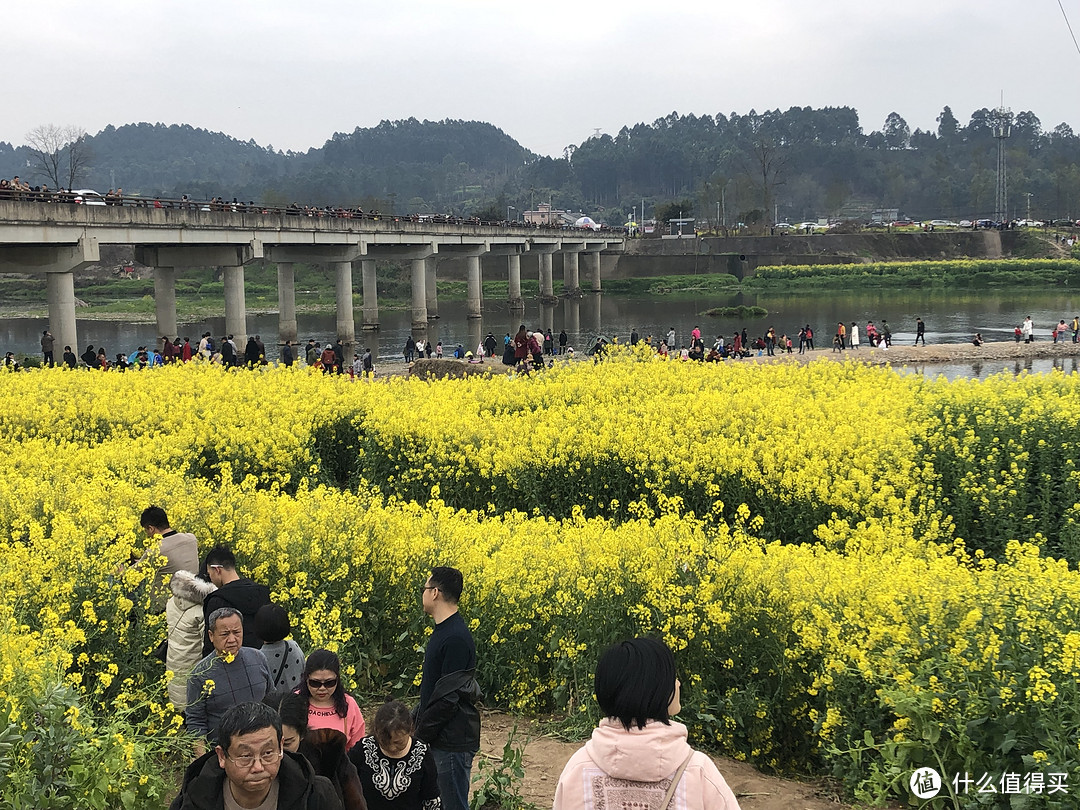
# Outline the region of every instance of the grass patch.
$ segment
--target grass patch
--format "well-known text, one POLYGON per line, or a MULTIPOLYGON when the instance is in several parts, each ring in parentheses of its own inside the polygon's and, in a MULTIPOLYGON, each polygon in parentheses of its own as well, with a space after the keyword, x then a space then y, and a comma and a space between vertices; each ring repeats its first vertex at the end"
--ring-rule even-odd
POLYGON ((996 286, 1058 286, 1080 282, 1080 261, 1073 259, 1018 259, 984 260, 961 259, 940 261, 894 262, 859 264, 786 265, 758 267, 754 276, 742 282, 745 289, 853 288, 946 287, 958 288, 996 286))
POLYGON ((729 306, 712 308, 700 314, 711 317, 724 318, 736 318, 740 319, 757 318, 762 318, 768 316, 768 310, 763 307, 739 305, 740 306, 729 306))
POLYGON ((631 297, 683 296, 695 296, 727 293, 739 288, 739 281, 735 276, 728 274, 712 274, 708 275, 666 276, 602 280, 604 292, 631 297))

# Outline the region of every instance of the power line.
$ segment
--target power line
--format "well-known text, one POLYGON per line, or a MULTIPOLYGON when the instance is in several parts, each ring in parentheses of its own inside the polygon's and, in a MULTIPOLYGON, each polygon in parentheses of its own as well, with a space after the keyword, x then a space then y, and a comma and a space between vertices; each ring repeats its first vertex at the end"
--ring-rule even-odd
POLYGON ((1077 51, 1080 55, 1080 43, 1077 42, 1077 38, 1072 28, 1066 12, 1062 3, 1062 0, 1058 0, 1058 4, 1065 19, 1066 24, 1077 51))

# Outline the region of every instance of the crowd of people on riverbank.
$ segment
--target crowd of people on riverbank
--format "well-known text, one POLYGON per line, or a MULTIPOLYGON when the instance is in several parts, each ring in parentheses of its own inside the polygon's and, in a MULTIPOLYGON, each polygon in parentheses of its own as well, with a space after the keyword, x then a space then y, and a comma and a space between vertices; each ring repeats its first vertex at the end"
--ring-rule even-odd
MULTIPOLYGON (((643 337, 633 328, 627 342, 633 347, 643 344, 651 348, 660 357, 688 361, 718 362, 729 359, 794 354, 796 347, 800 355, 825 347, 815 343, 815 331, 810 323, 799 328, 796 336, 779 332, 771 325, 761 335, 751 336, 745 327, 737 331, 729 338, 719 335, 708 345, 699 326, 695 325, 691 331, 688 343, 679 343, 676 329, 673 325, 664 336, 656 338, 650 333, 643 337)), ((887 350, 893 346, 893 332, 887 320, 882 319, 878 324, 869 319, 861 329, 858 322, 838 322, 831 336, 831 352, 858 351, 865 344, 872 348, 887 350)), ((1080 316, 1075 316, 1069 323, 1063 317, 1049 332, 1053 343, 1080 342, 1080 316)), ((1037 341, 1031 315, 1013 329, 1015 341, 1029 343, 1037 341)), ((913 346, 926 345, 926 325, 921 317, 916 317, 913 346)), ((596 357, 610 342, 601 336, 588 354, 596 357)), ((972 345, 981 346, 986 341, 978 331, 971 339, 972 345)))
MULTIPOLYGON (((124 371, 158 367, 174 363, 201 361, 229 368, 267 366, 266 347, 259 335, 250 336, 241 350, 232 334, 215 338, 207 331, 193 344, 190 338, 161 338, 162 348, 139 346, 133 351, 110 356, 104 347, 89 346, 79 355, 66 345, 58 363, 54 358, 54 338, 47 329, 41 334, 42 366, 124 371)), ((626 342, 632 347, 647 346, 660 358, 688 361, 713 362, 761 356, 804 354, 822 348, 811 324, 804 324, 794 336, 770 326, 761 335, 751 336, 745 327, 728 337, 719 334, 708 344, 697 324, 691 330, 688 343, 680 343, 674 325, 662 337, 642 336, 634 328, 626 342)), ((477 364, 500 357, 503 364, 526 372, 552 365, 555 356, 575 357, 565 328, 555 335, 551 328, 528 330, 523 323, 515 335, 506 332, 501 341, 491 332, 473 349, 459 344, 446 351, 442 342, 408 337, 401 353, 406 366, 418 360, 451 358, 477 364)), ((341 338, 324 346, 311 339, 301 348, 288 339, 280 349, 280 364, 287 367, 303 364, 330 374, 349 374, 353 379, 375 377, 375 353, 367 346, 349 358, 341 338)), ((886 351, 893 346, 893 332, 886 319, 877 324, 869 319, 863 328, 856 322, 838 322, 831 337, 832 352, 857 351, 864 345, 886 351)), ((1080 343, 1080 315, 1067 322, 1063 317, 1049 332, 1052 343, 1080 343)), ((1015 342, 1033 343, 1037 339, 1031 315, 1013 329, 1015 342)), ((596 336, 586 356, 598 361, 610 345, 619 339, 596 336)), ((5 354, 0 371, 20 371, 27 365, 37 365, 25 357, 23 363, 10 351, 5 354)), ((914 346, 926 345, 924 320, 916 317, 914 346)), ((970 340, 978 347, 986 342, 979 331, 970 340)))
MULTIPOLYGON (((210 332, 204 332, 195 344, 189 337, 161 338, 161 349, 143 345, 128 353, 121 352, 111 356, 104 346, 89 345, 77 356, 70 345, 65 345, 59 361, 55 359, 55 339, 49 330, 44 330, 40 340, 42 355, 40 366, 109 371, 121 371, 150 369, 176 363, 204 362, 228 368, 254 368, 268 364, 265 345, 260 335, 250 336, 241 350, 232 334, 214 338, 210 332)), ((279 362, 287 368, 302 362, 325 373, 348 374, 354 377, 374 377, 374 358, 370 349, 365 347, 362 354, 354 353, 352 361, 347 361, 344 345, 340 339, 322 348, 313 338, 308 341, 302 356, 294 342, 287 339, 281 349, 279 362)), ((0 370, 11 372, 21 371, 29 362, 20 362, 11 351, 7 351, 0 370)))

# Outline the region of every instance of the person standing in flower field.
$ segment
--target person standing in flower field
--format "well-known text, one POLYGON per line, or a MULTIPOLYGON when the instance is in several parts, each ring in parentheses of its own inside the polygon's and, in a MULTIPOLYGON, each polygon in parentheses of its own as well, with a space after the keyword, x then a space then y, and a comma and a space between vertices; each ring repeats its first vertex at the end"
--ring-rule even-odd
POLYGON ((308 708, 308 729, 333 729, 344 734, 346 738, 346 750, 350 749, 364 737, 366 729, 365 722, 356 700, 346 692, 340 673, 340 660, 336 653, 326 649, 312 651, 306 660, 297 691, 306 701, 308 708))
POLYGON ((193 572, 199 571, 197 539, 194 534, 177 531, 171 528, 166 512, 163 508, 151 504, 140 515, 140 525, 149 539, 160 537, 160 542, 147 548, 144 559, 152 554, 165 557, 166 561, 158 570, 153 603, 156 612, 163 611, 168 598, 166 578, 182 570, 193 572))
MULTIPOLYGON (((231 550, 223 546, 217 546, 206 554, 205 564, 207 576, 218 589, 204 601, 204 614, 208 630, 210 626, 209 616, 220 607, 232 607, 242 615, 245 633, 242 642, 246 646, 259 649, 263 642, 256 629, 255 618, 260 608, 271 602, 268 587, 239 575, 235 557, 231 550)), ((210 653, 212 648, 209 638, 204 644, 204 655, 210 653)))
POLYGON ((552 810, 585 810, 589 808, 651 807, 663 810, 677 807, 683 810, 740 810, 737 798, 710 758, 688 745, 688 727, 671 719, 681 711, 680 690, 673 654, 664 642, 649 637, 623 641, 605 651, 597 664, 594 681, 596 699, 605 717, 593 732, 590 740, 569 759, 558 781, 552 810))
POLYGON ((476 704, 482 696, 476 677, 477 660, 474 640, 457 607, 464 585, 462 573, 453 567, 433 568, 421 590, 423 611, 434 619, 435 627, 425 649, 419 704, 415 713, 415 737, 431 746, 437 770, 442 807, 446 810, 467 810, 471 768, 480 740, 480 716, 476 704))
POLYGON ((218 725, 227 710, 238 703, 261 700, 272 688, 273 678, 265 655, 259 650, 243 646, 244 636, 243 616, 232 606, 215 609, 210 615, 207 624, 213 651, 195 666, 188 680, 186 726, 192 734, 216 744, 218 737, 218 725))
POLYGON ((168 697, 178 712, 184 712, 187 702, 187 681, 198 662, 203 658, 202 647, 205 631, 202 607, 206 597, 215 590, 215 586, 207 579, 190 571, 180 570, 173 574, 169 585, 172 595, 165 608, 168 631, 165 662, 166 671, 172 675, 167 685, 168 697))
POLYGON ((441 810, 437 773, 431 750, 427 744, 413 738, 413 721, 407 705, 392 699, 379 708, 374 717, 372 735, 366 737, 348 753, 359 776, 368 810, 441 810))
POLYGON ((55 339, 49 330, 44 330, 40 342, 43 355, 43 366, 54 367, 54 349, 55 339))
POLYGON ((374 370, 372 353, 370 347, 365 347, 364 354, 362 358, 362 371, 365 379, 374 379, 374 370))
POLYGON ((287 638, 292 632, 291 624, 288 613, 284 607, 270 602, 258 610, 255 619, 255 627, 263 643, 261 650, 273 670, 273 689, 295 689, 302 680, 305 664, 305 655, 297 643, 292 638, 287 638))
POLYGON ((231 708, 222 716, 220 742, 214 750, 199 757, 186 770, 181 791, 170 806, 170 810, 220 810, 236 808, 270 808, 274 810, 342 810, 342 803, 329 780, 316 774, 311 764, 301 755, 283 749, 281 720, 274 708, 255 702, 245 702, 231 708))

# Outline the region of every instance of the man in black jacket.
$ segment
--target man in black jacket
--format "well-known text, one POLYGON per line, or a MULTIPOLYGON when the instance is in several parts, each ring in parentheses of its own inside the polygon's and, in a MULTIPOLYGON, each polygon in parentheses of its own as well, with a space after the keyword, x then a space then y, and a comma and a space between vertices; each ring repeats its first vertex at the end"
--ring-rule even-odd
POLYGON ((316 775, 312 767, 303 756, 282 750, 282 721, 275 710, 260 703, 242 703, 229 709, 222 718, 219 728, 221 745, 196 760, 187 768, 181 791, 171 805, 169 810, 222 810, 226 807, 275 807, 279 810, 342 810, 342 804, 331 783, 324 777, 316 775))
MULTIPOLYGON (((227 547, 219 545, 209 551, 205 559, 206 573, 217 589, 207 597, 203 604, 204 626, 209 629, 209 616, 215 610, 222 607, 233 607, 243 616, 244 646, 260 649, 263 643, 256 630, 255 617, 260 608, 271 601, 268 587, 238 575, 235 556, 227 547)), ((208 635, 204 635, 203 656, 209 655, 213 648, 208 635)))
POLYGON ((451 567, 435 567, 422 589, 423 610, 435 621, 435 627, 425 649, 419 704, 416 711, 415 737, 431 745, 437 769, 441 801, 444 810, 467 810, 471 768, 480 741, 480 718, 476 704, 482 696, 476 678, 476 658, 475 643, 457 607, 464 583, 461 572, 451 567))

